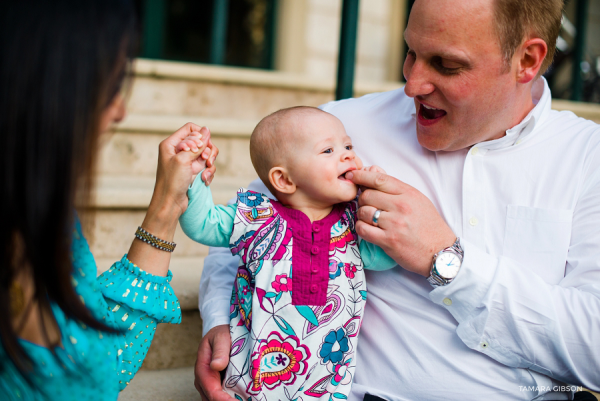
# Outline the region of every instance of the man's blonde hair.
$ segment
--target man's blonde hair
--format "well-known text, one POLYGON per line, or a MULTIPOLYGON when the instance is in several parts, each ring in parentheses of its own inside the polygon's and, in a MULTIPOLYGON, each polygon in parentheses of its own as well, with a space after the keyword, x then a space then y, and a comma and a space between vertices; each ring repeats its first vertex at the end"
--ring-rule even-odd
POLYGON ((538 37, 546 42, 548 49, 547 54, 538 73, 537 78, 542 75, 552 63, 556 47, 556 42, 560 31, 563 6, 563 0, 494 0, 494 20, 495 28, 500 44, 507 70, 510 69, 510 63, 518 47, 527 39, 538 37))

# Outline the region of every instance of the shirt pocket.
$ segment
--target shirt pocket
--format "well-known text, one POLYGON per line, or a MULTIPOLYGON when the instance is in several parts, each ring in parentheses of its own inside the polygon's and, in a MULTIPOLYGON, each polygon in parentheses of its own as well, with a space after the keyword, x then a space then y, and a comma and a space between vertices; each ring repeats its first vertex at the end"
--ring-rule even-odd
POLYGON ((524 267, 536 273, 548 283, 557 284, 564 276, 566 261, 571 235, 573 211, 565 209, 546 209, 514 205, 508 205, 503 251, 503 256, 514 260, 524 267))

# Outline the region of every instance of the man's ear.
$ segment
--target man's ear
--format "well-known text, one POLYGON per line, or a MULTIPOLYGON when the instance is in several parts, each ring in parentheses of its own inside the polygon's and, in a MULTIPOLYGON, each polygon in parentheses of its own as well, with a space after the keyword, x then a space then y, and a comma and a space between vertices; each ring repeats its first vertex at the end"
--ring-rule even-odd
POLYGON ((288 172, 284 167, 277 166, 270 169, 268 175, 269 181, 275 190, 281 193, 291 195, 296 191, 296 184, 294 184, 288 172))
POLYGON ((539 38, 534 38, 526 41, 522 44, 518 52, 519 60, 518 58, 517 82, 522 83, 527 83, 535 79, 540 69, 548 51, 547 45, 543 39, 539 38))

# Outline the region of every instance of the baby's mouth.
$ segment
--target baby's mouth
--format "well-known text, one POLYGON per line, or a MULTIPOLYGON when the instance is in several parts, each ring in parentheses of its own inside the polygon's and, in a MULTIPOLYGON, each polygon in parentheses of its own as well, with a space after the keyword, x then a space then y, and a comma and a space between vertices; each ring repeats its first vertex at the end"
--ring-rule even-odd
POLYGON ((428 106, 422 103, 420 103, 419 112, 420 116, 424 119, 427 120, 434 120, 442 117, 446 115, 446 111, 428 106))
POLYGON ((351 168, 349 169, 339 176, 338 175, 338 179, 345 181, 348 181, 353 182, 345 177, 347 173, 352 171, 356 169, 355 168, 351 168))

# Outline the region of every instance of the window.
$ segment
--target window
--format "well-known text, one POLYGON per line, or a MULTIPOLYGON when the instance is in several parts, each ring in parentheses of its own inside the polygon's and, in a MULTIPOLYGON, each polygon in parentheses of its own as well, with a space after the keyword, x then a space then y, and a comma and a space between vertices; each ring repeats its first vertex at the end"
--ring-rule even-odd
POLYGON ((161 59, 268 69, 273 69, 273 59, 275 20, 277 0, 137 0, 142 30, 141 57, 161 59))

